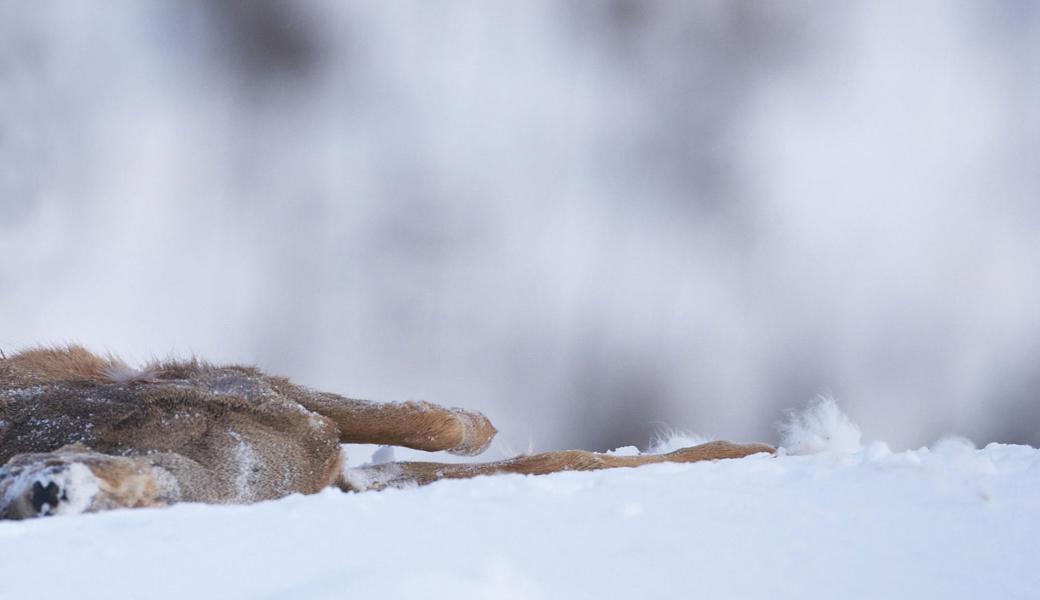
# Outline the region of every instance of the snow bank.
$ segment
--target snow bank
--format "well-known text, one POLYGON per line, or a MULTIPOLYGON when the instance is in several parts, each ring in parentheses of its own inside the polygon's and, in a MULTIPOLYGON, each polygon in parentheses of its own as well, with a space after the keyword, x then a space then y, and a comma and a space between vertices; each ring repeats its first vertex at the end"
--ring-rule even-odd
POLYGON ((1034 555, 1040 535, 1040 451, 1029 447, 992 444, 980 450, 953 438, 928 449, 894 453, 879 442, 853 453, 749 458, 712 463, 652 465, 644 468, 530 477, 511 475, 445 482, 411 490, 346 495, 334 490, 248 506, 225 507, 196 505, 0 523, 0 588, 2 597, 149 598, 669 598, 1036 598, 1040 583, 1034 555))
MULTIPOLYGON (((861 445, 859 431, 830 400, 820 400, 784 425, 784 447, 776 457, 757 455, 743 459, 531 477, 508 475, 442 482, 416 489, 347 495, 336 490, 245 506, 180 505, 166 509, 135 510, 0 523, 0 597, 289 599, 294 598, 604 599, 619 598, 843 598, 1036 598, 1040 583, 1034 555, 1040 535, 1040 449, 991 443, 981 450, 965 439, 947 438, 930 448, 893 453, 883 441, 861 445)), ((372 446, 352 449, 350 465, 394 459, 393 451, 372 446)), ((652 449, 663 452, 702 440, 671 433, 652 449)), ((397 458, 415 458, 413 451, 399 451, 397 458)))

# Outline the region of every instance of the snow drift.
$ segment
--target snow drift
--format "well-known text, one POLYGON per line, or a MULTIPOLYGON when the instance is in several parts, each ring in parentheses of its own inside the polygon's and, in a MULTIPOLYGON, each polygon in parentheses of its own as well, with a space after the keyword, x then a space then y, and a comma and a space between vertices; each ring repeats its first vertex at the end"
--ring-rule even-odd
POLYGON ((534 477, 507 475, 438 483, 418 489, 348 495, 334 490, 246 506, 191 505, 0 523, 0 597, 151 598, 597 598, 1035 598, 1040 582, 1034 555, 1040 531, 1040 452, 1032 447, 992 444, 978 450, 967 440, 948 438, 929 448, 893 453, 882 441, 859 446, 858 431, 831 402, 821 401, 786 425, 785 448, 775 457, 764 455, 711 463, 653 465, 640 468, 534 477))

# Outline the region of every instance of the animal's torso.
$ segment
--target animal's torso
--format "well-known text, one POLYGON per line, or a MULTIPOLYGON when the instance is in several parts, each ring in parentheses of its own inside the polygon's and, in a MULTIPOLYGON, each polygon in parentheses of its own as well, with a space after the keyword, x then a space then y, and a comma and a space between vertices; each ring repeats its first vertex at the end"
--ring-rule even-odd
POLYGON ((166 468, 180 481, 182 500, 216 502, 246 502, 279 497, 292 492, 314 492, 328 484, 339 464, 338 430, 331 421, 304 408, 291 398, 292 389, 249 368, 217 367, 192 362, 161 365, 141 379, 121 382, 89 377, 60 380, 29 376, 16 365, 7 364, 0 368, 0 465, 16 454, 51 452, 71 444, 80 444, 98 452, 120 456, 146 456, 156 465, 166 468))

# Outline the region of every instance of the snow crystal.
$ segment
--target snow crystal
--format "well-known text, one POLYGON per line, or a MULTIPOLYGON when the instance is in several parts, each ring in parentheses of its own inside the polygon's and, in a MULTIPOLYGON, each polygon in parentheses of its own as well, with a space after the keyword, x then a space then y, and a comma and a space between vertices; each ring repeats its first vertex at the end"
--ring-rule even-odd
POLYGON ((788 454, 797 455, 815 454, 825 452, 847 454, 855 453, 862 449, 860 428, 850 421, 831 397, 820 396, 801 412, 790 412, 787 421, 779 426, 782 435, 781 444, 788 454))

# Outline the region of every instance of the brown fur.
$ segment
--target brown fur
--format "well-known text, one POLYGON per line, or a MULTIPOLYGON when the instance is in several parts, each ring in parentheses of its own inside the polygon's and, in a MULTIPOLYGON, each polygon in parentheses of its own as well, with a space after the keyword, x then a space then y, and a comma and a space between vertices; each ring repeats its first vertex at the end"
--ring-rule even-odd
POLYGON ((281 497, 291 493, 313 493, 331 485, 356 490, 423 484, 445 478, 461 478, 494 473, 544 474, 557 471, 631 467, 654 462, 735 458, 758 452, 773 452, 769 446, 716 442, 660 456, 619 457, 580 451, 554 452, 490 463, 463 465, 405 462, 342 471, 339 443, 371 443, 471 455, 484 451, 497 431, 481 413, 420 402, 378 404, 309 389, 246 366, 215 366, 197 360, 156 363, 138 372, 113 357, 101 358, 78 346, 29 350, 0 361, 0 519, 125 507, 154 506, 180 502, 243 503, 281 497))
POLYGON ((661 455, 618 456, 575 450, 542 453, 489 463, 467 464, 448 464, 424 462, 399 462, 348 470, 345 476, 346 488, 358 491, 396 487, 412 484, 422 485, 441 479, 455 479, 502 473, 538 475, 564 471, 583 471, 625 467, 631 467, 664 462, 691 462, 742 457, 757 453, 772 453, 776 449, 763 444, 735 444, 723 441, 715 441, 661 455))
POLYGON ((12 373, 23 375, 22 384, 49 381, 105 381, 109 372, 122 363, 113 357, 101 358, 79 346, 68 346, 63 348, 42 348, 29 350, 18 354, 7 360, 12 373))

